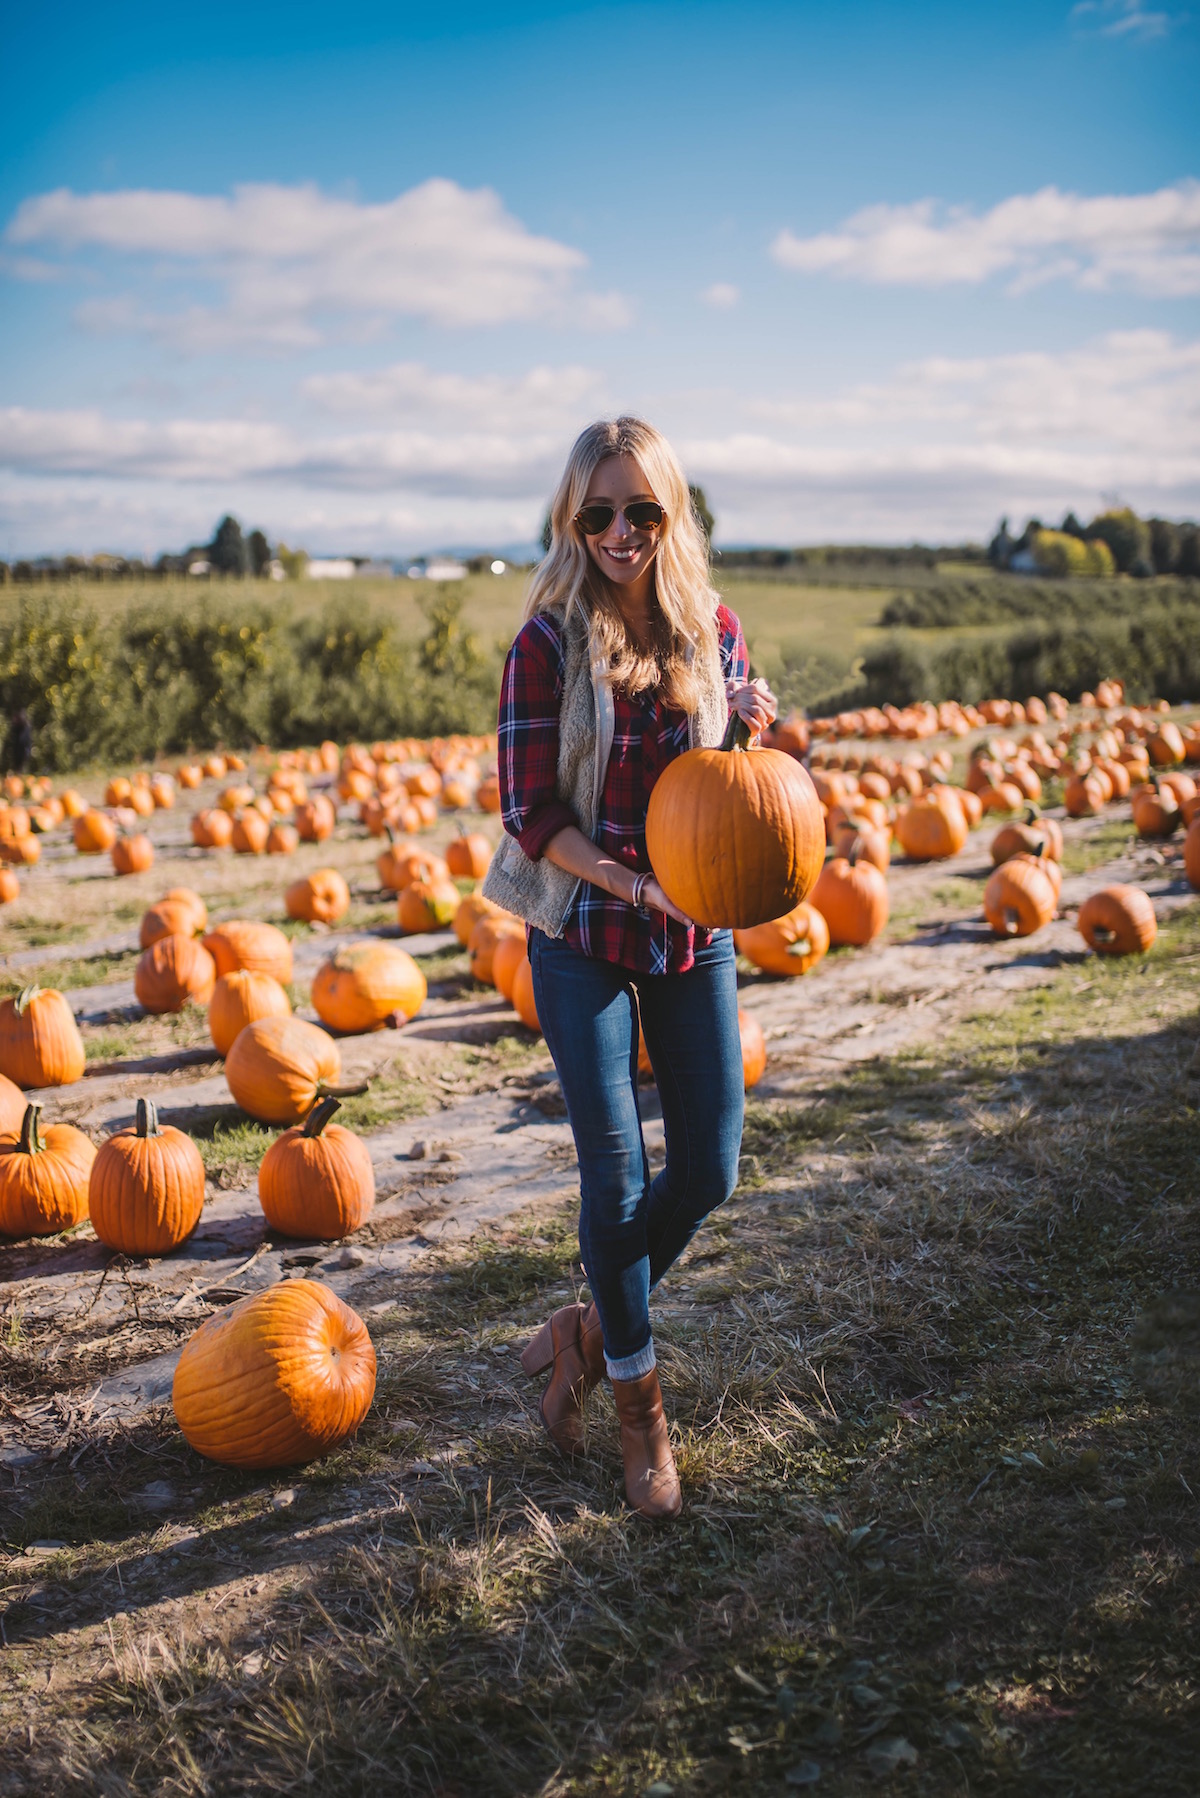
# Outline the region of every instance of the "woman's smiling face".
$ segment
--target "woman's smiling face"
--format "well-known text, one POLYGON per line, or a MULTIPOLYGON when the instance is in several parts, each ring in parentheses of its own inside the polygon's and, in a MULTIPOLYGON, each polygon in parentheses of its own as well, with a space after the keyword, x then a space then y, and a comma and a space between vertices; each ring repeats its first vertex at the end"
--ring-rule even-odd
POLYGON ((639 463, 629 454, 607 457, 597 465, 588 486, 584 504, 607 503, 615 508, 615 515, 607 530, 598 536, 585 538, 589 556, 609 581, 618 586, 628 588, 647 582, 661 537, 661 528, 635 529, 626 519, 623 508, 634 501, 655 499, 639 463))

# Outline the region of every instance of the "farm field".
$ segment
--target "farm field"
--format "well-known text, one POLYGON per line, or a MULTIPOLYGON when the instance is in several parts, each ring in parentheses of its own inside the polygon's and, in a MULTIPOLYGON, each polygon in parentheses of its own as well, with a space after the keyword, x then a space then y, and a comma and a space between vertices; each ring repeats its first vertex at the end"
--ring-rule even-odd
MULTIPOLYGON (((740 963, 740 1002, 764 1028, 768 1070, 750 1096, 740 1189, 693 1244, 656 1307, 664 1390, 686 1495, 682 1522, 658 1532, 625 1510, 611 1404, 597 1393, 583 1463, 569 1468, 547 1447, 517 1355, 544 1313, 580 1290, 573 1149, 548 1054, 445 930, 405 938, 429 982, 429 1000, 403 1029, 340 1039, 344 1077, 371 1081, 338 1115, 367 1141, 379 1196, 368 1222, 343 1243, 296 1242, 266 1230, 254 1180, 273 1131, 234 1106, 201 1009, 151 1017, 134 1000, 139 918, 171 886, 199 890, 213 919, 261 917, 291 936, 295 1009, 310 1019, 313 975, 340 942, 396 936, 396 899, 379 887, 374 839, 344 810, 333 837, 280 858, 195 849, 187 814, 217 795, 212 782, 147 820, 155 866, 124 878, 53 833, 0 918, 3 993, 40 981, 66 993, 88 1054, 83 1080, 42 1092, 45 1121, 73 1121, 99 1141, 147 1097, 199 1144, 208 1182, 202 1221, 179 1251, 156 1260, 110 1257, 90 1228, 0 1246, 0 1793, 282 1791, 546 1794, 834 1791, 1191 1792, 1196 1754, 1200 1318, 1195 1173, 1200 1147, 1200 905, 1184 874, 1180 838, 1139 839, 1123 804, 1065 819, 1060 913, 1032 937, 997 938, 980 911, 994 819, 943 861, 892 860, 888 925, 866 948, 833 950, 804 979, 778 980, 740 963), (179 1347, 202 1320, 238 1296, 307 1276, 331 1286, 366 1320, 380 1364, 375 1403, 355 1437, 322 1461, 265 1474, 223 1469, 188 1448, 168 1402, 179 1347), (1074 923, 1081 902, 1115 880, 1142 887, 1159 920, 1147 955, 1093 956, 1074 923), (350 911, 329 929, 286 917, 284 885, 330 865, 350 884, 350 911)), ((654 1089, 642 1089, 652 1158, 662 1142, 654 1089)), ((444 848, 458 828, 446 815, 420 840, 444 848)), ((978 734, 952 744, 958 774, 978 734)))

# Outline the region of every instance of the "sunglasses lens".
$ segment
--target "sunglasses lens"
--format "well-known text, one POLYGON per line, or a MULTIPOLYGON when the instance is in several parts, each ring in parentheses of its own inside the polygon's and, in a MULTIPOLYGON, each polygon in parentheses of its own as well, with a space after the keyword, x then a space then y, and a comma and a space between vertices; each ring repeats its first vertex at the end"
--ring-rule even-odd
POLYGON ((610 526, 615 516, 615 510, 611 505, 596 504, 582 507, 576 516, 576 521, 586 537, 603 534, 610 526))
POLYGON ((625 508, 626 520, 633 528, 643 530, 659 527, 662 523, 664 516, 662 507, 655 501, 633 502, 625 508))

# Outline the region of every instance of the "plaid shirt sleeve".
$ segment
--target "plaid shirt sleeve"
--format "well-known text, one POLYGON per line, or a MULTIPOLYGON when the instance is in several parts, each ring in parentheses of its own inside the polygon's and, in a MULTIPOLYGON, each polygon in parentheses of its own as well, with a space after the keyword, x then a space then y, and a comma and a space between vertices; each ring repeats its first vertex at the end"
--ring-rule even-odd
POLYGON ((722 604, 717 607, 717 620, 720 656, 723 675, 727 681, 734 680, 739 686, 747 684, 750 678, 748 649, 740 621, 736 615, 722 604))
POLYGON ((507 655, 501 687, 498 726, 498 772, 503 826, 531 859, 538 859, 553 836, 564 827, 577 822, 571 808, 556 796, 563 655, 561 640, 552 620, 538 615, 522 626, 507 655))

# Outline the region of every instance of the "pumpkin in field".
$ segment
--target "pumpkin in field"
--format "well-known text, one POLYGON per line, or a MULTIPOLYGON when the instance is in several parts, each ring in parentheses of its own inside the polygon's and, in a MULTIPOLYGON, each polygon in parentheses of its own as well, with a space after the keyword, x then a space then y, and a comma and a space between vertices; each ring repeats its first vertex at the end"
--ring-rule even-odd
POLYGON ((1152 903, 1143 889, 1128 885, 1115 884, 1092 894, 1080 905, 1078 916, 1079 930, 1091 948, 1101 954, 1122 955, 1147 952, 1157 938, 1157 923, 1152 903))
POLYGON ((258 1192, 263 1212, 272 1228, 292 1237, 325 1240, 341 1239, 360 1227, 375 1206, 375 1178, 370 1153, 362 1139, 348 1129, 330 1122, 340 1103, 335 1097, 319 1100, 302 1125, 285 1131, 269 1148, 259 1169, 258 1192))
POLYGON ((739 1008, 738 1021, 744 1080, 744 1089, 748 1091, 757 1084, 765 1070, 767 1055, 764 1035, 761 1026, 752 1014, 739 1008))
POLYGON ((214 959, 202 942, 193 936, 175 934, 158 938, 140 957, 134 973, 134 992, 144 1010, 155 1015, 180 1012, 190 1002, 206 1006, 212 995, 216 978, 214 959))
POLYGON ((1018 854, 1042 854, 1057 862, 1061 862, 1063 844, 1061 828, 1055 820, 1044 818, 1034 806, 1029 806, 1024 821, 1014 821, 1001 826, 991 842, 991 855, 994 865, 998 866, 1018 854))
POLYGON ((513 980, 512 995, 512 1005, 522 1023, 528 1028, 540 1034, 541 1030, 534 993, 531 965, 527 954, 519 965, 513 980))
POLYGON ((957 798, 931 795, 913 801, 896 819, 896 836, 906 855, 912 860, 922 862, 947 858, 958 853, 966 843, 968 834, 967 819, 957 798))
POLYGON ((997 936, 1022 937, 1033 934, 1051 920, 1057 908, 1057 896, 1051 877, 1036 857, 1021 854, 1011 858, 995 868, 984 889, 983 902, 984 915, 997 936))
POLYGON ((216 808, 206 808, 194 815, 191 821, 190 828, 193 843, 200 848, 219 848, 229 846, 233 832, 233 821, 229 814, 216 808))
POLYGON ((74 788, 66 788, 60 796, 65 817, 73 822, 83 815, 88 809, 86 800, 74 788))
POLYGON ((97 1151, 86 1134, 68 1124, 52 1124, 43 1129, 40 1122, 42 1106, 36 1101, 26 1105, 18 1135, 0 1139, 0 1233, 11 1236, 50 1235, 73 1227, 88 1215, 88 1178, 97 1151))
POLYGON ((498 992, 511 1003, 513 982, 518 968, 526 952, 524 932, 512 931, 501 934, 496 941, 492 957, 492 980, 498 992))
POLYGON ((1099 815, 1106 802, 1104 788, 1089 772, 1082 774, 1076 774, 1067 780, 1064 789, 1064 807, 1070 817, 1085 817, 1099 815))
POLYGON ((735 713, 720 748, 689 750, 667 765, 652 789, 646 818, 646 846, 655 876, 672 902, 689 917, 709 927, 748 928, 784 914, 807 897, 821 871, 825 846, 824 816, 813 783, 801 765, 781 750, 748 748, 749 731, 735 713))
POLYGON ((323 794, 319 794, 297 806, 294 821, 301 840, 308 842, 322 842, 332 834, 336 821, 335 809, 331 801, 323 794))
POLYGON ((888 829, 876 827, 854 814, 835 829, 831 841, 834 855, 848 859, 852 856, 865 859, 885 873, 890 865, 890 833, 888 829))
POLYGON ((0 1139, 19 1136, 27 1105, 26 1096, 15 1082, 4 1075, 0 1075, 0 1139))
POLYGON ((70 1006, 60 992, 31 985, 15 997, 0 1002, 0 1072, 24 1089, 72 1084, 83 1076, 86 1058, 83 1043, 70 1006))
POLYGON ((115 822, 107 813, 94 809, 88 809, 74 820, 72 834, 75 847, 79 854, 97 854, 110 851, 117 839, 117 828, 115 822))
POLYGON ((468 944, 471 973, 474 979, 485 985, 494 984, 493 960, 496 946, 504 934, 516 934, 524 943, 526 930, 523 922, 507 913, 502 912, 495 916, 486 915, 477 922, 471 933, 468 944))
POLYGON ((319 870, 291 884, 285 891, 285 907, 289 916, 298 920, 334 924, 345 915, 350 905, 350 892, 344 877, 335 869, 328 868, 319 870))
POLYGON ((40 859, 41 849, 39 838, 31 834, 20 837, 0 841, 0 857, 5 863, 19 865, 33 865, 40 859))
POLYGON ((411 882, 400 891, 397 910, 401 930, 410 934, 444 929, 451 924, 457 912, 461 897, 456 886, 449 879, 430 881, 419 880, 411 882))
POLYGON ((236 969, 217 978, 209 1003, 208 1018, 210 1035, 219 1055, 225 1057, 243 1028, 261 1018, 290 1016, 292 1011, 290 999, 281 984, 270 975, 243 969, 236 969))
POLYGON ((473 930, 482 917, 512 916, 477 891, 463 898, 455 913, 452 926, 456 937, 463 947, 468 947, 473 930))
POLYGON ((1184 841, 1184 867, 1187 880, 1193 889, 1200 890, 1200 815, 1196 815, 1190 823, 1184 841))
POLYGON ((269 1124, 292 1124, 301 1121, 320 1096, 338 1096, 365 1091, 365 1085, 341 1086, 341 1057, 336 1043, 326 1031, 299 1018, 272 1016, 253 1021, 240 1032, 226 1056, 225 1069, 227 1083, 237 1104, 252 1117, 269 1124))
POLYGON ((448 845, 445 858, 450 875, 456 879, 480 880, 486 875, 492 856, 492 847, 489 839, 481 832, 473 832, 456 837, 448 845))
POLYGON ((383 885, 399 892, 415 882, 444 884, 450 880, 450 871, 445 859, 433 852, 411 843, 399 843, 392 846, 377 859, 377 867, 383 885))
POLYGON ((147 909, 142 918, 139 930, 139 944, 142 949, 149 948, 154 943, 169 935, 194 935, 200 927, 196 924, 194 911, 186 902, 179 900, 163 899, 147 909))
POLYGON ((1146 785, 1132 795, 1131 807, 1134 824, 1139 835, 1145 838, 1166 838, 1173 834, 1182 822, 1181 809, 1175 793, 1170 787, 1146 785))
POLYGON ((733 932, 736 950, 763 971, 786 977, 795 977, 805 974, 821 960, 830 946, 829 929, 823 914, 809 899, 781 918, 743 931, 733 932))
POLYGON ((132 793, 132 784, 126 777, 114 776, 107 782, 104 801, 106 806, 113 807, 128 804, 132 793))
POLYGON ((1186 752, 1183 737, 1177 725, 1172 720, 1166 720, 1151 734, 1147 742, 1150 760, 1157 766, 1168 767, 1176 766, 1184 761, 1186 752))
POLYGON ((10 868, 0 868, 0 905, 11 903, 20 896, 20 883, 16 874, 10 868))
POLYGON ((174 1375, 172 1400, 175 1417, 189 1445, 212 1461, 243 1468, 269 1468, 307 1462, 329 1451, 357 1428, 369 1409, 375 1392, 376 1358, 366 1327, 354 1311, 318 1280, 284 1281, 208 1317, 185 1344, 174 1375))
POLYGON ((294 825, 286 822, 275 822, 269 829, 266 844, 266 854, 292 854, 298 849, 300 839, 298 831, 294 825))
POLYGON ((498 813, 501 808, 501 793, 498 779, 493 776, 483 780, 476 790, 476 803, 481 811, 488 813, 498 813))
POLYGON ((265 850, 270 828, 267 821, 257 809, 249 808, 239 812, 233 822, 230 843, 235 853, 261 855, 265 850))
POLYGON ((146 835, 140 833, 132 836, 124 835, 118 837, 111 850, 111 859, 115 872, 119 875, 128 875, 147 871, 154 863, 154 850, 151 841, 146 835))
POLYGON ((887 882, 883 873, 861 857, 853 861, 835 857, 826 863, 810 896, 810 902, 825 918, 831 946, 866 946, 884 929, 890 913, 887 882))
POLYGON ((110 1248, 134 1256, 157 1256, 167 1254, 190 1236, 202 1213, 205 1189, 205 1167, 199 1151, 189 1136, 172 1126, 159 1126, 155 1104, 142 1098, 137 1101, 135 1125, 114 1133, 102 1144, 92 1165, 89 1183, 89 1214, 97 1237, 110 1248))
POLYGON ((343 945, 318 971, 312 984, 312 1003, 325 1026, 346 1033, 359 1033, 396 1025, 414 1017, 427 997, 427 984, 424 974, 408 952, 387 942, 368 941, 343 945))
POLYGON ((229 920, 214 927, 203 938, 204 945, 214 959, 218 976, 240 968, 268 974, 284 986, 291 981, 293 969, 292 947, 288 938, 275 926, 255 920, 229 920))
POLYGON ((168 903, 185 907, 193 917, 192 933, 201 933, 208 928, 208 916, 206 904, 199 894, 189 887, 173 887, 164 894, 160 903, 168 903))

